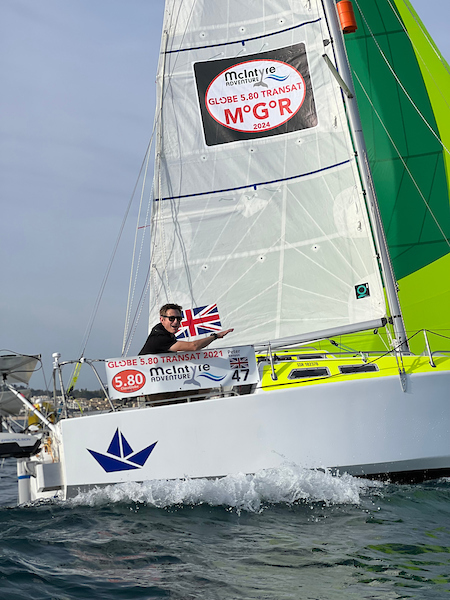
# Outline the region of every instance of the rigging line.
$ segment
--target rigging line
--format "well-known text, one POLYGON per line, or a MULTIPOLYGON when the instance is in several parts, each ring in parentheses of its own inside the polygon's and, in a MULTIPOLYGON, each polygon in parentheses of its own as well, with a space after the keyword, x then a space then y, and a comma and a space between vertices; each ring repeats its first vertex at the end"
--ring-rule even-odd
MULTIPOLYGON (((411 15, 414 21, 427 41, 431 48, 438 58, 447 72, 450 73, 448 64, 434 43, 432 39, 421 22, 420 18, 418 19, 416 14, 409 5, 405 1, 405 6, 411 15)), ((388 1, 392 8, 391 2, 388 0, 388 1)), ((405 30, 408 36, 409 38, 409 33, 405 30)), ((414 48, 415 47, 411 40, 410 40, 414 48)), ((437 81, 435 86, 439 87, 438 86, 437 81)), ((403 26, 400 19, 399 20, 403 26)), ((420 56, 420 53, 417 54, 420 56)))
MULTIPOLYGON (((426 329, 427 333, 435 335, 439 337, 441 337, 445 339, 450 340, 450 336, 447 336, 436 332, 436 331, 427 330, 426 329)), ((448 329, 442 329, 445 331, 448 329)))
MULTIPOLYGON (((145 158, 143 159, 137 179, 123 218, 109 262, 96 299, 92 313, 87 325, 82 344, 82 348, 80 352, 80 358, 83 357, 94 323, 109 276, 124 228, 128 217, 137 187, 145 162, 145 158)), ((144 158, 150 150, 150 141, 144 156, 144 158)))
MULTIPOLYGON (((128 330, 131 308, 132 307, 140 263, 140 259, 142 254, 142 243, 145 237, 145 231, 142 237, 141 246, 134 278, 134 286, 133 283, 133 275, 136 252, 138 231, 143 202, 144 192, 147 179, 148 167, 155 128, 154 127, 151 137, 146 158, 145 171, 143 178, 138 214, 137 219, 137 224, 134 241, 131 267, 127 303, 124 331, 122 346, 122 355, 123 353, 128 330)), ((144 224, 147 225, 148 213, 144 224)))
POLYGON ((398 84, 411 104, 432 134, 447 153, 450 154, 449 150, 442 141, 439 136, 428 122, 403 85, 392 67, 389 62, 386 56, 377 41, 364 15, 361 10, 357 0, 355 0, 357 6, 363 20, 372 38, 388 68, 398 84))
MULTIPOLYGON (((442 99, 449 109, 450 106, 446 98, 439 85, 439 82, 435 79, 426 62, 420 53, 418 48, 414 43, 400 16, 392 6, 391 0, 387 0, 399 23, 414 49, 415 53, 420 59, 430 78, 434 83, 442 99)), ((450 73, 446 62, 435 47, 432 41, 429 37, 426 31, 409 6, 406 3, 406 7, 414 21, 427 41, 429 45, 446 71, 450 73)))
POLYGON ((404 159, 391 136, 378 112, 373 104, 371 99, 356 72, 353 71, 354 74, 372 108, 385 132, 393 146, 396 152, 411 180, 418 192, 441 234, 445 242, 450 246, 450 242, 434 214, 431 208, 404 159))
POLYGON ((170 50, 166 52, 169 54, 190 51, 202 50, 212 48, 240 44, 245 45, 245 43, 285 33, 302 27, 308 25, 314 24, 321 21, 323 19, 320 17, 316 19, 309 21, 271 33, 267 33, 257 36, 245 39, 232 41, 213 44, 188 48, 180 48, 176 50, 170 50))
MULTIPOLYGON (((131 327, 134 329, 128 334, 130 330, 131 308, 133 302, 140 261, 142 253, 143 237, 141 244, 141 249, 134 279, 134 285, 131 300, 130 299, 131 282, 133 277, 133 269, 137 240, 136 235, 133 250, 133 255, 127 304, 127 310, 125 320, 124 334, 122 344, 122 355, 128 351, 137 327, 136 317, 138 322, 142 311, 142 305, 138 305, 131 327)), ((142 188, 142 193, 143 194, 150 155, 150 151, 157 127, 161 122, 162 109, 164 97, 167 92, 162 84, 159 108, 156 109, 152 133, 150 139, 140 172, 133 192, 132 198, 133 198, 141 175, 144 163, 146 163, 144 180, 142 188)), ((165 63, 165 57, 166 53, 164 49, 163 53, 163 60, 161 72, 164 79, 165 63)), ((167 15, 170 15, 170 22, 168 17, 166 18, 170 30, 173 14, 166 11, 167 15)), ((148 291, 150 277, 148 272, 144 283, 148 291)), ((168 32, 165 28, 165 45, 167 49, 168 32)), ((195 1, 189 16, 188 24, 192 16, 192 12, 195 4, 195 1)), ((138 213, 140 214, 142 203, 142 195, 138 213)), ((158 169, 159 179, 159 185, 161 181, 160 176, 161 176, 160 169, 158 169)), ((143 303, 144 292, 142 292, 140 302, 143 303)), ((187 29, 187 24, 182 37, 184 39, 187 29)), ((174 65, 176 65, 177 58, 174 65)))
MULTIPOLYGON (((140 251, 139 254, 138 261, 136 269, 135 279, 133 289, 133 294, 132 301, 130 307, 130 316, 131 314, 131 307, 133 303, 136 289, 137 286, 138 274, 140 268, 141 260, 143 252, 144 244, 144 240, 146 239, 145 232, 141 239, 140 251)), ((151 213, 151 202, 147 206, 147 212, 145 222, 147 223, 149 220, 149 213, 151 213)), ((128 345, 130 345, 134 336, 134 330, 132 336, 131 334, 130 340, 128 345)), ((145 279, 145 286, 147 283, 149 277, 148 272, 145 279)), ((121 353, 123 354, 124 348, 121 353)))
POLYGON ((331 169, 340 167, 353 161, 355 159, 351 158, 335 164, 302 174, 268 181, 264 181, 231 188, 226 188, 218 190, 213 190, 169 197, 158 198, 154 199, 154 202, 161 202, 170 200, 190 198, 209 195, 232 192, 247 189, 260 187, 262 186, 285 182, 318 174, 327 171, 331 169))
POLYGON ((151 268, 149 264, 149 266, 145 281, 145 285, 141 292, 141 296, 138 303, 137 308, 130 326, 129 331, 128 338, 126 341, 126 346, 123 355, 126 355, 128 352, 134 336, 143 308, 144 302, 147 296, 148 291, 150 284, 150 274, 151 268))

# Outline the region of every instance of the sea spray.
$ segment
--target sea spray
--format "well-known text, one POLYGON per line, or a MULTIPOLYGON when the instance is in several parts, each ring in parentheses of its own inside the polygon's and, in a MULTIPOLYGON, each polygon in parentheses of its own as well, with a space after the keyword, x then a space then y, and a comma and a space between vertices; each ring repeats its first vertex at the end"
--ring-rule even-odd
POLYGON ((195 479, 159 480, 140 483, 130 482, 95 488, 87 492, 80 493, 68 502, 75 506, 79 505, 98 506, 109 503, 132 502, 158 508, 168 508, 173 506, 206 504, 212 506, 227 506, 237 511, 260 512, 269 505, 282 503, 290 505, 300 501, 309 502, 322 502, 326 504, 360 504, 360 498, 369 488, 381 485, 367 480, 355 478, 347 474, 336 476, 327 471, 306 469, 291 465, 284 465, 278 468, 262 470, 252 475, 239 474, 226 476, 219 479, 195 479))

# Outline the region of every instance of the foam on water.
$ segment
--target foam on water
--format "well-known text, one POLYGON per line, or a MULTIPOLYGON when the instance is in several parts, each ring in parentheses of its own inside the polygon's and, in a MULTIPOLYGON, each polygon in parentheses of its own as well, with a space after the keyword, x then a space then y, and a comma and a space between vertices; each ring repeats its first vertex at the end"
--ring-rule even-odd
POLYGON ((291 504, 298 501, 313 502, 323 502, 327 504, 359 504, 361 495, 380 484, 353 477, 346 474, 337 476, 325 471, 306 469, 290 465, 285 465, 279 468, 263 470, 253 475, 231 475, 218 479, 181 479, 169 481, 150 481, 141 483, 129 482, 93 489, 88 492, 80 493, 68 502, 74 505, 82 505, 97 506, 112 502, 130 502, 139 503, 158 508, 165 508, 178 505, 192 505, 207 504, 211 506, 225 506, 241 511, 260 512, 269 504, 291 504))

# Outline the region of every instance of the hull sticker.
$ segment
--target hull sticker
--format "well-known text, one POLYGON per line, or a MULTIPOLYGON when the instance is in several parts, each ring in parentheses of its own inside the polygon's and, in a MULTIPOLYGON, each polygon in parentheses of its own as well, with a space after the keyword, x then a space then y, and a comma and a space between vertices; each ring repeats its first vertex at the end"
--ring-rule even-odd
POLYGON ((123 434, 117 429, 107 450, 107 454, 103 454, 99 452, 89 449, 87 450, 107 473, 128 470, 138 469, 143 467, 157 443, 156 442, 135 453, 123 434))

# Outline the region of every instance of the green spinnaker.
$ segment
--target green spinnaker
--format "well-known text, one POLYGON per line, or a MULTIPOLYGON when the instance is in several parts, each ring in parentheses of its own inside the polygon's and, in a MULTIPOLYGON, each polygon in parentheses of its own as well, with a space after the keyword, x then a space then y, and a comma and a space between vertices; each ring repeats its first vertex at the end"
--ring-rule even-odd
MULTIPOLYGON (((450 69, 408 0, 353 0, 358 27, 357 32, 344 36, 353 77, 374 182, 395 274, 399 284, 399 294, 408 336, 420 329, 428 329, 450 338, 450 194, 449 189, 450 153, 450 69)), ((435 349, 450 350, 450 339, 441 338, 433 343, 435 349)), ((411 342, 413 352, 422 352, 424 343, 421 335, 411 342)))

